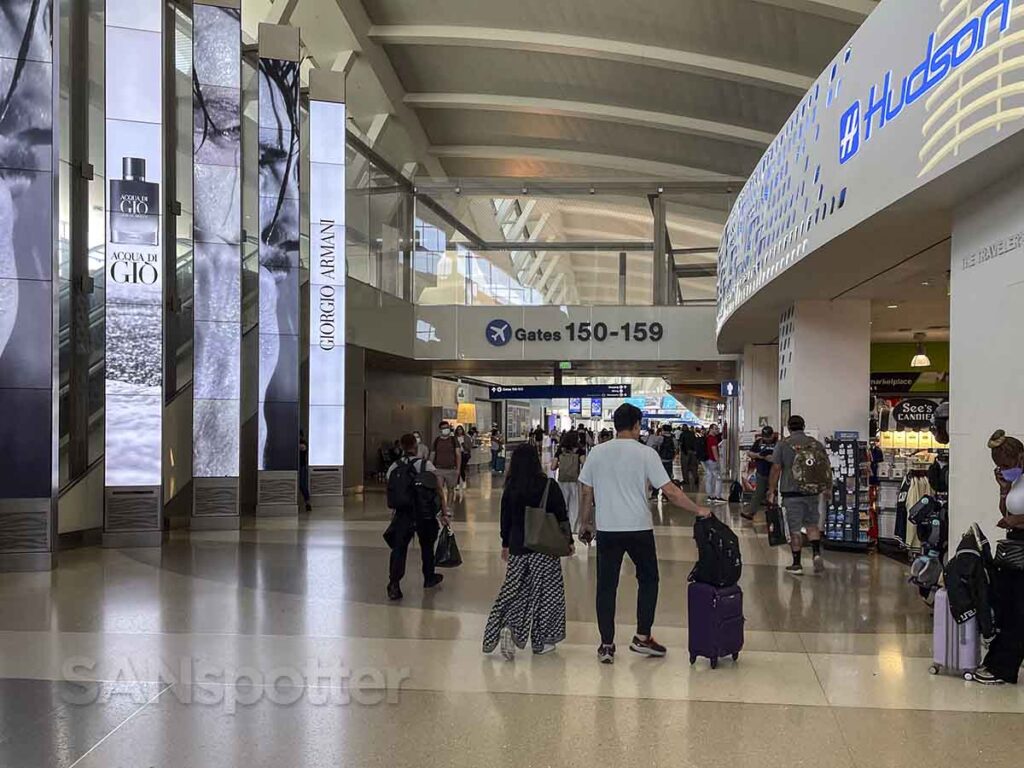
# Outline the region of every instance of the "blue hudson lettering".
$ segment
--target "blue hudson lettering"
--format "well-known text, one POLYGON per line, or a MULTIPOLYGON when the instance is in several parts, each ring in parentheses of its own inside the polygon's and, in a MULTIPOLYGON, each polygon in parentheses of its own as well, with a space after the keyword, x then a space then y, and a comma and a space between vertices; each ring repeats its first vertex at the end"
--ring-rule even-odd
POLYGON ((886 72, 881 86, 871 85, 865 109, 858 99, 842 114, 839 124, 839 164, 844 164, 856 156, 862 143, 870 140, 875 133, 897 118, 905 108, 913 104, 938 85, 950 74, 985 47, 990 21, 998 17, 1000 35, 1008 29, 1014 0, 993 0, 981 13, 966 23, 936 49, 934 32, 929 36, 923 61, 903 78, 898 90, 894 90, 894 78, 892 70, 886 72))

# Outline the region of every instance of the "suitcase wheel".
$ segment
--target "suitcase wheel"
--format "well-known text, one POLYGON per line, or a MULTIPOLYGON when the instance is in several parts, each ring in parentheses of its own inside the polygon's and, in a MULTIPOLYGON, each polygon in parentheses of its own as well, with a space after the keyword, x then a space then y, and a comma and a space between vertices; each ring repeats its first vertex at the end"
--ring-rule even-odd
POLYGON ((733 653, 732 656, 733 662, 738 661, 739 655, 739 653, 733 653))
POLYGON ((690 654, 690 662, 691 666, 695 664, 697 659, 697 655, 695 654, 690 654))
POLYGON ((963 676, 964 680, 968 681, 972 681, 975 679, 973 671, 964 671, 963 676))
POLYGON ((939 665, 934 664, 929 667, 929 673, 932 675, 938 675, 940 671, 939 665))
POLYGON ((718 658, 713 656, 710 660, 710 665, 711 669, 716 669, 718 666, 718 658))

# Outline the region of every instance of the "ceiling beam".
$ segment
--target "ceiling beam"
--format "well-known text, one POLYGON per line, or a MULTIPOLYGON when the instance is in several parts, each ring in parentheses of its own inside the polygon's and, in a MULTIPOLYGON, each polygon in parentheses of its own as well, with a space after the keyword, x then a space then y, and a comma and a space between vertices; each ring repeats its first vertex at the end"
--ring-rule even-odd
POLYGON ((373 25, 367 35, 377 43, 384 45, 422 45, 497 48, 549 53, 622 62, 676 71, 694 72, 722 79, 753 84, 791 93, 804 94, 813 84, 813 78, 792 72, 742 61, 690 51, 653 46, 624 41, 537 31, 452 25, 373 25))
POLYGON ((858 25, 864 21, 877 5, 877 0, 754 0, 760 3, 785 8, 853 24, 858 25))
POLYGON ((446 109, 491 111, 562 116, 649 127, 733 141, 758 146, 767 146, 775 138, 775 134, 732 124, 673 114, 604 104, 506 95, 459 93, 410 93, 405 96, 405 103, 417 109, 446 109))
POLYGON ((561 149, 507 146, 473 145, 441 145, 430 147, 430 153, 439 158, 456 158, 545 161, 631 172, 643 175, 680 179, 735 182, 742 183, 743 179, 698 168, 659 161, 613 155, 561 149))

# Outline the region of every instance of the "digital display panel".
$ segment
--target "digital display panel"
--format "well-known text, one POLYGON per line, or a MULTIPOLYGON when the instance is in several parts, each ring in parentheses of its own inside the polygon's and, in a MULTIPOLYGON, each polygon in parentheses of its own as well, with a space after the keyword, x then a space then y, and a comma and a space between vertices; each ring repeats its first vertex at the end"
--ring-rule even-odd
POLYGON ((344 437, 345 333, 345 104, 337 102, 310 100, 310 251, 309 462, 311 466, 343 466, 344 437))
POLYGON ((240 439, 241 283, 241 25, 240 10, 197 3, 193 10, 193 87, 194 303, 195 313, 193 448, 193 473, 195 477, 237 477, 239 473, 240 439))
POLYGON ((105 458, 107 487, 161 485, 163 302, 162 208, 163 204, 162 59, 162 16, 164 4, 161 0, 106 0, 106 108, 106 343, 105 458))
POLYGON ((54 169, 53 130, 54 70, 52 51, 53 5, 50 0, 5 0, 0 6, 0 215, 0 457, 0 499, 49 498, 53 491, 53 359, 54 169))
POLYGON ((590 405, 590 415, 592 419, 601 419, 603 416, 603 400, 600 398, 592 398, 590 405))
POLYGON ((582 398, 578 397, 572 397, 568 399, 568 411, 569 415, 582 415, 583 411, 582 402, 582 398))
POLYGON ((298 467, 299 419, 299 280, 300 228, 299 176, 300 154, 299 108, 299 63, 291 60, 260 58, 259 63, 259 160, 259 426, 258 469, 269 471, 296 471, 298 467))

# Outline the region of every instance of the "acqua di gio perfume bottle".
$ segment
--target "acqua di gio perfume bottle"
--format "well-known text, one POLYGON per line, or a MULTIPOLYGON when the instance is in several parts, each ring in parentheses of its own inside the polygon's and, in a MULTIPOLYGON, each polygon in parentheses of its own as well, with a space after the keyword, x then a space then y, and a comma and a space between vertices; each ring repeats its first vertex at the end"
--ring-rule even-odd
POLYGON ((146 181, 146 160, 142 158, 123 157, 123 180, 110 180, 110 239, 112 243, 155 246, 159 244, 159 184, 146 181))

